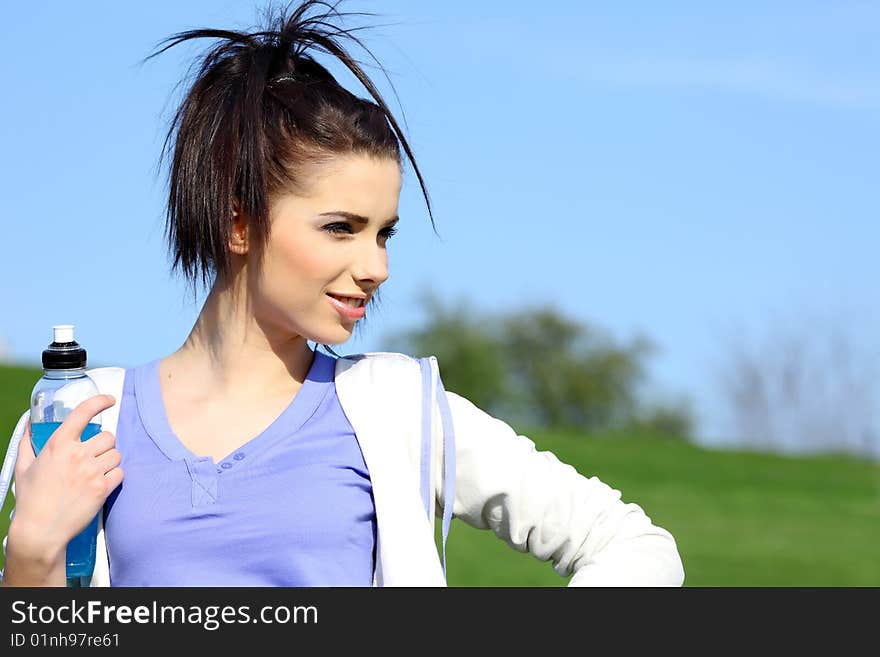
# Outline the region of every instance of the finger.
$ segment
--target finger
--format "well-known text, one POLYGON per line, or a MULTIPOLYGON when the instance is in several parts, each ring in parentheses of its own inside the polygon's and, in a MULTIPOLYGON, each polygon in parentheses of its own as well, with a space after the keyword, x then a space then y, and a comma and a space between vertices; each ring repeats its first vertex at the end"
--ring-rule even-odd
POLYGON ((124 479, 124 470, 120 467, 116 467, 104 474, 107 485, 108 496, 124 479))
POLYGON ((105 474, 107 473, 121 464, 122 457, 120 452, 115 449, 111 449, 96 457, 96 460, 101 469, 101 472, 105 474))
POLYGON ((75 407, 50 437, 47 443, 56 440, 62 440, 79 442, 87 424, 100 412, 112 406, 116 403, 112 395, 100 394, 83 400, 75 407))
POLYGON ((31 440, 30 425, 29 418, 25 427, 25 431, 22 436, 18 445, 18 451, 14 468, 14 476, 18 481, 23 474, 30 466, 36 458, 31 440))
POLYGON ((97 456, 111 449, 115 446, 115 436, 110 431, 103 431, 82 443, 86 453, 92 456, 97 456))

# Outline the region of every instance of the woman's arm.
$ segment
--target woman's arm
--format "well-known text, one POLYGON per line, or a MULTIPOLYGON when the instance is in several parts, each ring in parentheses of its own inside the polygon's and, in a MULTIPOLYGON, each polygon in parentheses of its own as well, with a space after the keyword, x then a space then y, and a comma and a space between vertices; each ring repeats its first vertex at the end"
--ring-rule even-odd
MULTIPOLYGON (((2 539, 4 559, 4 567, 0 572, 0 586, 65 586, 66 581, 65 564, 66 545, 62 544, 53 546, 43 545, 33 539, 36 535, 33 529, 22 525, 21 519, 15 517, 15 508, 11 511, 8 532, 2 539)), ((2 506, 11 482, 11 495, 15 497, 15 483, 12 479, 14 469, 18 467, 22 449, 30 449, 29 412, 25 412, 21 417, 9 441, 0 476, 0 508, 2 506)))
POLYGON ((115 448, 115 435, 104 430, 83 443, 81 436, 88 422, 103 410, 116 403, 111 395, 96 395, 81 402, 54 431, 37 457, 32 446, 28 413, 23 415, 11 439, 0 477, 0 494, 4 499, 13 457, 16 501, 8 536, 2 540, 6 561, 1 583, 11 586, 66 586, 65 556, 67 543, 88 524, 101 508, 105 499, 121 482, 124 475, 120 467, 121 455, 115 448))
POLYGON ((66 567, 65 563, 66 549, 65 544, 51 546, 30 540, 35 534, 22 527, 13 519, 10 525, 8 537, 4 537, 3 542, 5 560, 4 569, 0 574, 0 586, 64 587, 66 583, 66 567))
MULTIPOLYGON (((682 586, 684 579, 683 565, 674 539, 668 531, 653 524, 638 504, 621 502, 621 493, 594 477, 586 477, 548 451, 537 452, 533 441, 516 433, 508 424, 484 412, 467 399, 447 390, 456 438, 456 482, 454 516, 479 529, 491 528, 496 535, 518 551, 529 552, 540 560, 551 560, 557 573, 565 577, 573 574, 568 586, 682 586)), ((434 479, 439 482, 438 503, 442 504, 442 476, 437 472, 434 479)))

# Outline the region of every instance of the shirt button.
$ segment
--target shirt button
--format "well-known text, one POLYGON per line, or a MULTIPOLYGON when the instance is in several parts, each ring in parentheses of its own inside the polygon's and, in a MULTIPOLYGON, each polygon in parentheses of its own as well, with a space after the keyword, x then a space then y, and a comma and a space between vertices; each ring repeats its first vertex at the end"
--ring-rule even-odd
POLYGON ((233 457, 234 459, 239 461, 246 457, 244 453, 236 453, 233 457))
POLYGON ((233 464, 226 462, 225 462, 221 464, 221 467, 225 469, 229 469, 229 468, 233 467, 233 464))
POLYGON ((217 473, 222 473, 222 470, 219 468, 216 469, 217 473))

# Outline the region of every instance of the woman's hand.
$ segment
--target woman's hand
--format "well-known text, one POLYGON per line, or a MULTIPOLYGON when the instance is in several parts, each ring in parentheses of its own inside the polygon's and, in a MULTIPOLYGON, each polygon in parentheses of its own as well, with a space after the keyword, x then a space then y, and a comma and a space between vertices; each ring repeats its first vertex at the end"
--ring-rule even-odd
POLYGON ((7 544, 7 566, 3 582, 12 585, 20 570, 32 573, 55 574, 51 579, 57 583, 59 563, 63 577, 66 544, 90 523, 112 491, 122 482, 124 474, 120 467, 121 455, 115 447, 115 437, 110 431, 103 431, 82 443, 80 437, 86 426, 98 413, 116 403, 112 396, 101 394, 82 401, 53 433, 37 457, 32 446, 29 419, 20 443, 14 470, 16 502, 7 544))

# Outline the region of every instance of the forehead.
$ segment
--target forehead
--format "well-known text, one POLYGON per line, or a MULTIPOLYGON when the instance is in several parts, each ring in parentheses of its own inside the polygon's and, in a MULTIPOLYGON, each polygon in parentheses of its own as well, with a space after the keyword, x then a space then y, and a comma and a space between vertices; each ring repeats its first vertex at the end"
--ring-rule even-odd
POLYGON ((317 205, 332 204, 334 208, 372 216, 370 210, 379 211, 396 208, 402 184, 402 179, 399 164, 391 158, 377 158, 359 155, 336 157, 322 164, 313 166, 308 173, 303 198, 317 205))
POLYGON ((323 213, 338 212, 347 212, 367 217, 372 225, 382 225, 391 218, 397 216, 402 179, 399 163, 393 158, 376 158, 358 155, 336 157, 309 168, 297 191, 274 196, 270 202, 270 225, 307 222, 324 222, 331 221, 323 213))

